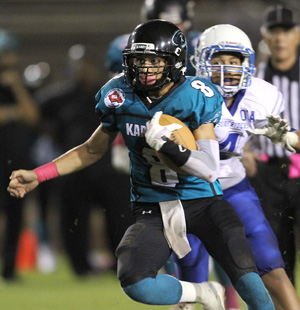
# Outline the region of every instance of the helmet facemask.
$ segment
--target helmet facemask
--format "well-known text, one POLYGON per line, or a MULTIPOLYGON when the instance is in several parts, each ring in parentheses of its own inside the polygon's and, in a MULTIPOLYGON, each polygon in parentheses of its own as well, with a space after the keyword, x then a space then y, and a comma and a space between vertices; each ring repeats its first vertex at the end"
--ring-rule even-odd
POLYGON ((171 72, 174 65, 168 63, 172 62, 171 61, 169 56, 160 56, 155 54, 151 56, 158 56, 165 60, 165 65, 137 65, 137 57, 141 57, 141 54, 132 54, 128 56, 124 55, 124 69, 125 73, 129 76, 130 82, 130 86, 139 91, 156 91, 161 89, 164 85, 169 83, 173 80, 171 72), (159 79, 156 77, 160 75, 159 79), (152 70, 156 68, 158 70, 152 70))
POLYGON ((221 93, 223 97, 231 97, 235 95, 238 91, 242 89, 246 89, 251 83, 251 79, 255 72, 254 63, 254 51, 241 46, 229 45, 218 45, 214 46, 211 46, 203 49, 200 54, 198 59, 195 60, 197 64, 196 68, 197 72, 197 75, 205 77, 211 81, 212 74, 215 72, 220 72, 220 82, 216 85, 221 93), (240 66, 234 65, 213 65, 211 62, 212 58, 216 53, 221 54, 231 54, 241 58, 242 62, 240 66), (226 79, 225 77, 227 72, 230 72, 236 75, 240 75, 240 79, 238 84, 234 85, 225 85, 226 79))
POLYGON ((232 97, 240 90, 245 89, 251 85, 252 76, 255 74, 255 53, 250 40, 248 36, 239 28, 229 24, 219 24, 206 29, 201 35, 196 45, 193 59, 191 61, 195 68, 197 75, 206 78, 214 83, 218 88, 223 96, 224 97, 232 97), (220 56, 219 62, 212 58, 216 55, 233 56, 232 60, 229 58, 220 56), (235 62, 235 57, 239 58, 240 62, 235 62), (220 78, 216 76, 215 72, 219 72, 220 78))
POLYGON ((184 34, 172 23, 162 20, 152 20, 145 23, 138 25, 132 33, 128 40, 128 44, 123 51, 123 64, 125 80, 128 86, 133 88, 137 91, 156 91, 161 89, 168 83, 178 81, 183 74, 186 63, 186 40, 184 34), (143 56, 149 58, 153 58, 157 57, 162 58, 165 62, 162 70, 154 74, 153 69, 157 64, 152 62, 146 67, 142 61, 138 65, 136 60, 142 60, 143 56), (161 76, 153 83, 154 78, 150 77, 159 75, 161 76), (148 81, 147 84, 143 82, 148 81))
POLYGON ((129 53, 123 52, 123 63, 125 76, 125 80, 128 86, 133 88, 138 91, 144 91, 144 92, 160 90, 163 86, 173 81, 177 81, 184 73, 185 67, 185 63, 179 60, 177 56, 165 53, 161 53, 157 52, 150 53, 147 50, 147 53, 129 53), (160 57, 164 59, 166 63, 164 66, 137 66, 136 62, 136 58, 147 54, 160 57), (156 75, 160 75, 162 76, 153 83, 147 83, 148 79, 151 82, 149 76, 154 76, 156 75), (153 72, 151 68, 163 68, 162 71, 153 72))

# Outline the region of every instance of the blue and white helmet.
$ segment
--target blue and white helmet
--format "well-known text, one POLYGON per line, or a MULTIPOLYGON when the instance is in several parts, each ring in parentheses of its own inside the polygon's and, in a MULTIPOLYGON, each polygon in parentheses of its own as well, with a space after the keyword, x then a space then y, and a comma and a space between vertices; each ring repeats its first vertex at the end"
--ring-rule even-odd
POLYGON ((197 76, 201 76, 211 81, 212 72, 221 72, 221 84, 217 86, 224 98, 225 97, 233 97, 239 90, 247 88, 251 83, 251 79, 255 72, 255 53, 249 38, 241 29, 229 24, 219 24, 221 25, 216 25, 205 30, 201 35, 197 43, 192 61, 196 69, 197 76), (241 66, 231 65, 211 65, 211 59, 213 54, 220 52, 232 52, 241 54, 243 60, 241 66), (229 85, 231 86, 224 85, 224 72, 236 72, 242 75, 238 85, 229 85))

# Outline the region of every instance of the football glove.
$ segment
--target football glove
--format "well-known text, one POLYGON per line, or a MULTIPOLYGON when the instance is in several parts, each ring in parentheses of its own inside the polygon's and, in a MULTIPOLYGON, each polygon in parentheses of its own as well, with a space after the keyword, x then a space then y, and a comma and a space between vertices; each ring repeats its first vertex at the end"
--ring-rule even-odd
POLYGON ((159 122, 160 116, 164 113, 161 111, 155 113, 152 119, 146 123, 146 129, 147 127, 145 134, 146 141, 149 145, 149 146, 157 151, 161 149, 163 145, 171 135, 172 131, 180 129, 182 126, 179 124, 174 123, 169 125, 163 126, 159 124, 159 122))
POLYGON ((274 144, 279 146, 284 147, 288 150, 293 153, 297 151, 292 147, 298 143, 298 137, 295 133, 291 132, 290 131, 291 127, 288 124, 286 119, 280 119, 282 118, 278 115, 269 115, 267 116, 268 120, 268 123, 266 127, 260 129, 256 129, 254 130, 254 134, 259 135, 263 135, 269 138, 274 144))

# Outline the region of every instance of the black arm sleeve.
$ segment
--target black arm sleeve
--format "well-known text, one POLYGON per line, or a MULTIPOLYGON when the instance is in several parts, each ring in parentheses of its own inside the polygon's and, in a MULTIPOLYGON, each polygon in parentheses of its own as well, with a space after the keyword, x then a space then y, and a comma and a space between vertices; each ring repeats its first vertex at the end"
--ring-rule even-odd
POLYGON ((162 153, 168 157, 176 166, 180 167, 184 165, 186 163, 190 156, 191 152, 189 149, 187 149, 181 145, 179 145, 167 138, 166 137, 167 142, 163 144, 163 145, 159 152, 162 153))

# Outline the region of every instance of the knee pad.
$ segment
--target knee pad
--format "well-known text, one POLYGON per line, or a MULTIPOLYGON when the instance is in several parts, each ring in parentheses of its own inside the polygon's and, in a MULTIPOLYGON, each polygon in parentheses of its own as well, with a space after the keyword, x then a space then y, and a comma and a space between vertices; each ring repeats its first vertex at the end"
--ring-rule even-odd
POLYGON ((234 285, 238 279, 242 276, 250 272, 257 273, 257 270, 254 258, 250 247, 246 239, 243 235, 234 235, 229 239, 227 244, 230 257, 229 258, 225 258, 223 262, 219 262, 230 278, 234 285))
POLYGON ((227 245, 233 261, 236 266, 241 269, 246 269, 251 268, 256 265, 255 262, 250 246, 247 241, 247 240, 244 236, 240 236, 236 235, 236 236, 231 237, 228 241, 227 245))
POLYGON ((133 224, 128 228, 119 245, 116 250, 116 255, 118 259, 118 263, 117 274, 122 286, 123 287, 141 280, 141 278, 136 278, 134 271, 137 263, 135 260, 136 253, 135 252, 137 242, 140 236, 145 228, 145 225, 141 224, 133 224))
POLYGON ((118 258, 118 277, 121 282, 122 288, 146 278, 155 278, 159 269, 161 268, 170 256, 171 251, 166 240, 162 229, 149 224, 149 225, 142 223, 136 223, 128 228, 117 249, 116 254, 118 258))
POLYGON ((213 216, 219 224, 222 230, 223 237, 228 248, 223 250, 229 251, 232 261, 235 265, 237 267, 241 269, 247 269, 256 266, 254 258, 249 244, 246 238, 245 232, 245 228, 243 223, 238 216, 231 205, 225 200, 220 201, 216 201, 213 208, 210 209, 214 212, 213 216), (228 204, 230 208, 224 208, 224 204, 228 204), (231 213, 229 210, 231 209, 231 213))

